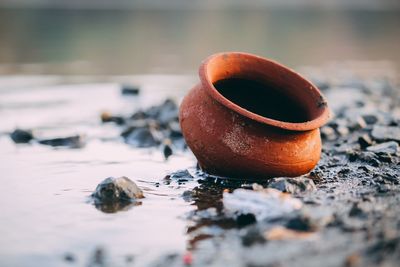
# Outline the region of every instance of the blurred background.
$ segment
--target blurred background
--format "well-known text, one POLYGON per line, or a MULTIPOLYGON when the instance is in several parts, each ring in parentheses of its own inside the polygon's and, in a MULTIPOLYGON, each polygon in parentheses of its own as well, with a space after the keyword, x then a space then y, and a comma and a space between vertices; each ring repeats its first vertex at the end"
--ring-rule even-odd
POLYGON ((397 66, 400 62, 400 0, 250 0, 246 1, 236 0, 52 0, 0 0, 0 75, 22 74, 101 75, 150 74, 195 74, 202 59, 213 53, 223 51, 244 51, 272 58, 292 67, 322 64, 333 61, 349 60, 388 61, 397 66))

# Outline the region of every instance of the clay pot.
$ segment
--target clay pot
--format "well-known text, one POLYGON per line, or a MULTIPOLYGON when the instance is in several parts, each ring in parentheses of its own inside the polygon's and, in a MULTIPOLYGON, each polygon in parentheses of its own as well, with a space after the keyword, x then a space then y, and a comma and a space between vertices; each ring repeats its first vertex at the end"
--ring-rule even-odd
POLYGON ((268 59, 245 53, 230 52, 212 55, 203 62, 199 69, 200 83, 190 90, 183 100, 180 107, 180 122, 184 138, 196 157, 201 168, 208 173, 223 176, 245 178, 264 178, 282 176, 298 176, 306 173, 315 167, 320 158, 321 150, 321 141, 319 129, 329 119, 329 112, 327 104, 320 91, 310 82, 286 67, 268 59))

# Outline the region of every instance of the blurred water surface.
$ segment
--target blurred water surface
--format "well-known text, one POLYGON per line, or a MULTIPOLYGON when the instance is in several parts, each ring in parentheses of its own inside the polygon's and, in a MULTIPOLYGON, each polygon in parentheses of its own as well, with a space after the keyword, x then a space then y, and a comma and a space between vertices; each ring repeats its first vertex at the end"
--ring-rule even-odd
POLYGON ((213 53, 221 51, 246 51, 275 59, 292 67, 303 65, 315 65, 330 61, 353 60, 388 60, 400 65, 400 55, 398 51, 400 40, 400 16, 398 10, 347 10, 313 9, 269 9, 264 7, 256 9, 214 9, 209 10, 183 9, 72 10, 56 9, 0 9, 0 74, 26 73, 31 74, 130 74, 153 73, 194 73, 202 59, 213 53))

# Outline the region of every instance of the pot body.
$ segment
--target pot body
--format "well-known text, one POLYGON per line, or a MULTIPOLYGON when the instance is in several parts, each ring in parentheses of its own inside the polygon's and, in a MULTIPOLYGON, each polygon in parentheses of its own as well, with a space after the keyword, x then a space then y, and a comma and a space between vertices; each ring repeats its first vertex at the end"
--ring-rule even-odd
MULTIPOLYGON (((203 62, 199 70, 200 83, 190 90, 181 103, 179 117, 184 138, 198 160, 200 167, 205 171, 211 174, 246 179, 275 177, 280 176, 298 176, 306 173, 315 167, 320 157, 321 151, 321 141, 319 129, 329 118, 329 112, 327 104, 319 90, 310 82, 297 73, 278 63, 268 59, 245 53, 235 52, 230 52, 212 55, 203 62), (213 86, 219 81, 238 78, 273 85, 274 89, 256 89, 278 91, 301 106, 301 113, 305 118, 293 121, 284 121, 261 115, 223 95, 213 86)), ((251 99, 258 98, 257 93, 253 96, 247 87, 241 84, 238 88, 233 86, 228 88, 239 94, 239 99, 251 99)), ((284 112, 294 113, 289 106, 291 102, 282 101, 273 107, 283 108, 284 112)), ((265 100, 258 101, 259 105, 271 105, 266 96, 265 100)))
POLYGON ((229 109, 215 100, 198 84, 184 98, 180 108, 180 124, 186 141, 196 157, 201 168, 208 173, 231 177, 246 178, 264 178, 282 176, 298 176, 308 172, 313 169, 319 160, 321 151, 321 142, 319 129, 304 131, 291 131, 269 126, 241 115, 234 111, 229 109))

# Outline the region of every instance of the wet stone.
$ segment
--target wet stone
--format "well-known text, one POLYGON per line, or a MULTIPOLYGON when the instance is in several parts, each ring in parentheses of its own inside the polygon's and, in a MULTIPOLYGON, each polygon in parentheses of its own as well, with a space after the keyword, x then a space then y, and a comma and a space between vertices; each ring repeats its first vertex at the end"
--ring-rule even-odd
POLYGON ((371 134, 374 139, 380 141, 395 141, 400 142, 400 127, 392 126, 374 126, 371 134))
POLYGON ((165 143, 163 147, 163 153, 165 160, 169 160, 167 159, 173 154, 173 150, 171 146, 171 142, 170 141, 168 142, 163 142, 165 143))
POLYGON ((76 261, 76 259, 74 255, 70 253, 66 253, 64 256, 64 260, 68 262, 72 262, 71 263, 76 261))
POLYGON ((316 187, 312 179, 307 178, 303 177, 295 178, 286 178, 283 177, 279 178, 273 178, 269 184, 268 186, 269 188, 273 188, 283 192, 290 193, 294 194, 304 192, 310 192, 316 189, 316 187))
POLYGON ((85 144, 84 139, 83 141, 83 136, 79 135, 75 135, 77 136, 65 137, 60 138, 46 139, 38 140, 38 144, 39 143, 43 145, 47 145, 55 147, 59 147, 78 148, 82 148, 85 144))
POLYGON ((144 198, 143 192, 133 181, 128 178, 123 176, 118 178, 110 177, 104 180, 96 187, 95 191, 92 196, 96 202, 106 203, 125 202, 129 202, 138 199, 144 198))
POLYGON ((189 172, 186 168, 185 170, 179 170, 170 174, 168 177, 171 179, 184 179, 189 180, 194 178, 189 172))
POLYGON ((16 129, 10 134, 10 138, 16 143, 27 143, 31 141, 34 138, 32 132, 29 130, 16 129))
POLYGON ((101 120, 103 123, 112 122, 113 122, 119 125, 125 124, 125 119, 123 117, 119 116, 114 116, 112 115, 108 112, 103 112, 101 115, 101 120))
POLYGON ((370 146, 366 148, 367 150, 368 151, 376 153, 380 153, 395 154, 399 152, 399 146, 397 142, 391 141, 389 142, 387 142, 376 145, 370 146))
POLYGON ((126 143, 133 146, 143 148, 158 146, 160 143, 160 141, 156 139, 151 130, 147 128, 143 127, 144 128, 137 128, 133 130, 133 131, 126 135, 125 140, 126 143))
POLYGON ((123 84, 122 86, 121 84, 121 94, 124 95, 138 95, 140 92, 140 88, 132 85, 127 84, 123 84))

